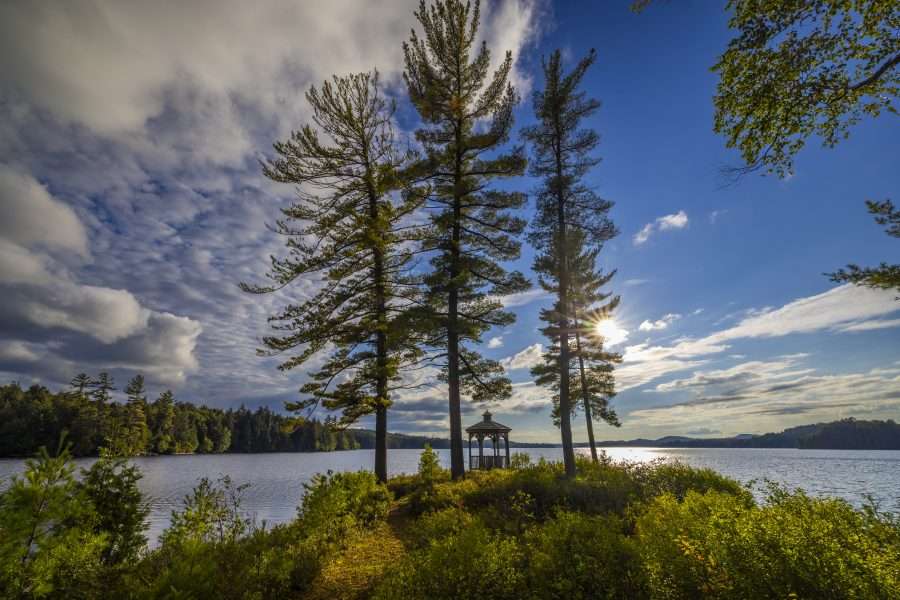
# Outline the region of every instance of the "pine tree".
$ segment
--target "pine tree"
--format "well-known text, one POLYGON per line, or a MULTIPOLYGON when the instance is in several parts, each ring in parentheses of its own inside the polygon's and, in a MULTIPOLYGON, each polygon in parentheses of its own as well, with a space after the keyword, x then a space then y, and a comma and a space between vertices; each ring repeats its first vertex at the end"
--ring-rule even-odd
POLYGON ((93 380, 85 373, 80 373, 71 379, 70 385, 73 389, 76 395, 80 398, 85 398, 87 391, 93 387, 96 382, 93 380))
POLYGON ((275 231, 287 237, 288 257, 274 258, 268 275, 274 286, 242 285, 249 292, 266 293, 285 287, 299 278, 319 277, 321 289, 302 303, 290 305, 270 319, 279 335, 265 337, 263 355, 277 355, 294 350, 301 350, 279 365, 284 371, 301 365, 315 355, 327 352, 327 360, 301 389, 304 398, 287 406, 290 410, 310 412, 320 404, 330 411, 340 411, 342 427, 374 412, 376 434, 375 473, 381 481, 387 480, 387 415, 391 393, 400 376, 401 368, 420 357, 416 339, 408 324, 406 309, 416 291, 410 272, 412 254, 407 245, 416 238, 418 228, 409 224, 409 218, 422 202, 415 192, 392 197, 391 192, 403 187, 401 172, 412 156, 398 150, 391 122, 395 108, 382 94, 377 73, 365 73, 336 78, 305 94, 313 110, 313 121, 323 136, 311 125, 304 126, 287 141, 273 145, 279 157, 265 164, 264 175, 277 182, 297 184, 298 201, 282 210, 284 218, 276 223, 275 231))
POLYGON ((561 54, 557 49, 544 63, 545 89, 534 92, 533 104, 538 123, 523 130, 523 136, 532 144, 533 152, 529 173, 544 180, 537 194, 536 213, 528 238, 537 251, 533 268, 538 273, 541 286, 557 297, 552 308, 541 310, 541 319, 548 325, 541 330, 551 340, 551 349, 545 356, 545 364, 532 370, 538 383, 555 389, 558 396, 560 426, 566 475, 575 476, 575 460, 570 417, 574 402, 570 394, 573 353, 569 343, 573 332, 571 261, 583 251, 577 231, 587 245, 601 244, 616 232, 607 215, 612 203, 598 197, 583 181, 584 175, 600 160, 590 155, 600 141, 596 131, 581 128, 582 121, 600 109, 599 101, 589 98, 578 89, 587 70, 596 59, 593 49, 569 74, 563 74, 561 54))
POLYGON ((144 378, 141 374, 137 374, 130 380, 125 389, 127 397, 126 416, 128 436, 129 454, 136 455, 146 452, 149 441, 149 430, 147 424, 147 412, 146 393, 144 378))
POLYGON ((414 30, 408 43, 404 44, 405 66, 404 76, 411 100, 424 124, 415 134, 427 153, 419 173, 429 181, 431 225, 424 249, 433 252, 432 271, 426 276, 428 345, 442 350, 433 359, 442 362, 442 378, 448 382, 452 477, 464 475, 460 395, 467 392, 475 402, 510 396, 511 386, 498 362, 483 359, 477 352, 466 346, 466 342, 479 343, 483 333, 493 326, 505 326, 514 322, 514 315, 504 311, 498 297, 527 289, 526 279, 518 272, 508 273, 497 263, 518 258, 520 245, 515 237, 523 231, 525 223, 508 212, 524 205, 525 195, 489 189, 490 180, 523 175, 526 162, 522 148, 514 148, 507 154, 488 156, 507 142, 513 123, 512 111, 518 97, 508 81, 513 59, 509 51, 493 75, 489 75, 490 53, 485 43, 476 45, 480 6, 477 1, 473 4, 452 0, 439 0, 427 8, 423 0, 415 14, 422 28, 422 38, 414 30))
MULTIPOLYGON (((575 345, 574 352, 578 365, 578 377, 576 387, 579 391, 581 405, 584 411, 592 459, 596 463, 598 458, 593 428, 593 421, 603 422, 616 427, 621 426, 616 413, 608 405, 615 394, 614 366, 622 361, 622 355, 605 350, 603 337, 597 330, 597 324, 612 317, 613 312, 620 302, 620 297, 606 293, 601 289, 616 275, 614 270, 605 274, 596 267, 597 258, 603 245, 596 245, 573 256, 571 263, 571 311, 575 345)), ((569 233, 575 240, 575 245, 584 247, 583 232, 575 230, 569 233)), ((610 239, 616 232, 612 230, 608 233, 610 239)), ((577 399, 572 402, 573 410, 577 405, 577 399)))
POLYGON ((175 414, 173 393, 169 390, 165 390, 152 404, 150 410, 152 417, 151 439, 154 452, 161 454, 168 454, 175 451, 174 434, 175 414))
POLYGON ((101 405, 110 402, 111 398, 111 392, 116 390, 113 377, 106 372, 101 372, 99 375, 97 380, 91 382, 92 396, 101 405))

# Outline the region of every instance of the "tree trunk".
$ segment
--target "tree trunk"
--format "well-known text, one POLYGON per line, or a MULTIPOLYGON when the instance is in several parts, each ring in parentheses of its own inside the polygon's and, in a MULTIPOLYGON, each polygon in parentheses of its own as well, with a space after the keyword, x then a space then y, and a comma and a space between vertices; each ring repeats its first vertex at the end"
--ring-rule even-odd
POLYGON ((376 433, 375 462, 375 473, 378 480, 384 484, 387 480, 387 408, 379 405, 376 409, 376 433))
MULTIPOLYGON (((372 275, 374 280, 376 312, 378 327, 376 335, 376 384, 375 463, 374 468, 377 479, 384 484, 387 480, 387 409, 389 402, 388 393, 388 354, 386 333, 387 325, 387 295, 384 264, 384 249, 380 244, 383 238, 373 244, 373 260, 372 275)), ((367 183, 369 198, 369 214, 371 222, 370 227, 374 228, 378 222, 378 195, 372 180, 368 176, 367 183)))
POLYGON ((565 472, 567 477, 572 478, 576 475, 575 457, 571 429, 569 371, 570 364, 569 339, 569 325, 567 313, 569 309, 569 277, 567 259, 567 239, 565 205, 565 190, 563 189, 564 173, 562 159, 560 126, 557 125, 555 154, 556 160, 556 185, 558 229, 559 291, 558 305, 560 310, 559 319, 559 394, 560 424, 565 472))
MULTIPOLYGON (((453 238, 451 250, 451 284, 449 292, 447 334, 448 340, 448 372, 449 394, 450 443, 451 457, 451 475, 453 479, 457 479, 465 475, 463 460, 459 362, 459 338, 457 325, 458 313, 458 293, 455 282, 458 275, 459 239, 459 221, 457 216, 453 230, 453 238)), ((457 202, 454 211, 455 215, 459 215, 459 202, 457 202)))
POLYGON ((576 316, 573 324, 575 332, 576 351, 578 355, 581 388, 582 390, 582 396, 590 449, 593 462, 598 462, 598 457, 594 435, 591 410, 583 358, 581 351, 579 328, 579 324, 576 316))
POLYGON ((465 475, 465 468, 463 460, 459 360, 458 303, 457 279, 459 275, 461 205, 462 199, 462 123, 457 120, 455 138, 454 193, 452 234, 450 248, 451 257, 450 266, 450 281, 448 303, 448 321, 447 325, 449 402, 451 477, 457 480, 465 475))

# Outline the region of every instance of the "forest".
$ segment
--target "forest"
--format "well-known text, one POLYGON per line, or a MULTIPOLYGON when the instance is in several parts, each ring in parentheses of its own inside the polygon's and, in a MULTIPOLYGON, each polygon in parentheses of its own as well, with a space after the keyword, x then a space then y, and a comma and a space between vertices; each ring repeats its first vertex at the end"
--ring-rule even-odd
POLYGON ((74 456, 98 456, 102 447, 126 455, 242 452, 330 451, 373 447, 372 432, 340 431, 330 421, 302 420, 277 414, 267 407, 260 407, 253 411, 243 407, 225 410, 176 401, 171 391, 166 390, 150 401, 143 389, 143 377, 137 376, 129 382, 127 403, 110 401, 110 377, 102 374, 97 384, 87 379, 88 387, 53 393, 38 384, 23 390, 17 383, 0 386, 0 457, 23 457, 35 455, 41 447, 55 448, 63 438, 74 456))

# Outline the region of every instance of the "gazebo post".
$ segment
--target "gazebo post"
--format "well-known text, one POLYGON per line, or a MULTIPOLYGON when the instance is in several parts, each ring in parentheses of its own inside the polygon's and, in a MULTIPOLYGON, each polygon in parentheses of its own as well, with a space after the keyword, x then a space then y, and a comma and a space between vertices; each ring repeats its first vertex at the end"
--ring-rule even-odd
POLYGON ((484 435, 481 433, 478 434, 479 452, 479 469, 484 469, 483 449, 483 445, 484 435))
POLYGON ((468 435, 468 469, 471 470, 472 460, 472 435, 470 432, 468 435))
POLYGON ((508 432, 504 434, 504 438, 506 454, 506 467, 508 468, 510 465, 510 453, 509 440, 509 436, 508 432))

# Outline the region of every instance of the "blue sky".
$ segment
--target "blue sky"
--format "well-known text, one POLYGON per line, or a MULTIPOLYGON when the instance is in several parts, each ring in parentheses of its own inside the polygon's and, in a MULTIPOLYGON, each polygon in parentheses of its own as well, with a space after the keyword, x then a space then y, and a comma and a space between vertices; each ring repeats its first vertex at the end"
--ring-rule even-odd
MULTIPOLYGON (((268 314, 289 298, 302 298, 312 287, 306 282, 278 297, 246 297, 236 283, 254 277, 279 242, 264 230, 291 191, 262 180, 255 160, 309 117, 301 91, 329 75, 378 67, 391 90, 400 91, 401 44, 413 22, 409 3, 388 3, 367 12, 351 1, 312 8, 297 2, 273 3, 265 13, 246 3, 157 7, 106 2, 79 5, 21 2, 0 6, 0 203, 0 374, 4 379, 60 387, 76 372, 110 369, 121 382, 138 370, 146 374, 153 390, 171 387, 180 398, 220 406, 280 406, 304 380, 304 373, 283 374, 253 353, 268 314)), ((710 2, 661 3, 636 16, 626 2, 545 4, 523 1, 486 6, 484 33, 496 55, 508 48, 516 53, 515 81, 523 93, 516 126, 530 122, 530 88, 541 85, 540 57, 558 46, 573 60, 595 47, 599 58, 585 80, 585 89, 604 104, 589 124, 601 134, 600 163, 589 182, 616 204, 612 216, 622 233, 603 250, 603 266, 619 269, 611 288, 624 299, 615 320, 626 360, 619 371, 621 431, 599 427, 600 439, 673 434, 715 435, 778 430, 787 426, 844 417, 895 418, 900 414, 900 306, 891 293, 836 286, 821 274, 851 262, 897 261, 897 247, 865 213, 863 200, 896 197, 900 176, 896 116, 863 122, 835 149, 823 149, 814 138, 796 158, 796 174, 788 180, 753 175, 723 189, 719 169, 739 159, 711 129, 716 76, 708 71, 731 37, 723 10, 710 2)), ((484 353, 508 364, 516 393, 492 410, 522 440, 555 441, 545 392, 529 384, 528 368, 544 340, 537 332, 537 310, 548 301, 536 292, 507 300, 519 319, 513 327, 486 335, 484 353)), ((443 434, 446 427, 443 389, 425 388, 398 398, 390 420, 392 430, 443 434)), ((536 183, 525 178, 505 185, 529 191, 536 183)), ((532 255, 526 247, 516 265, 527 272, 532 255)), ((415 126, 408 110, 401 110, 400 127, 415 126)), ((474 420, 481 408, 470 405, 463 419, 474 420)), ((576 418, 576 437, 583 439, 582 418, 576 418)))

